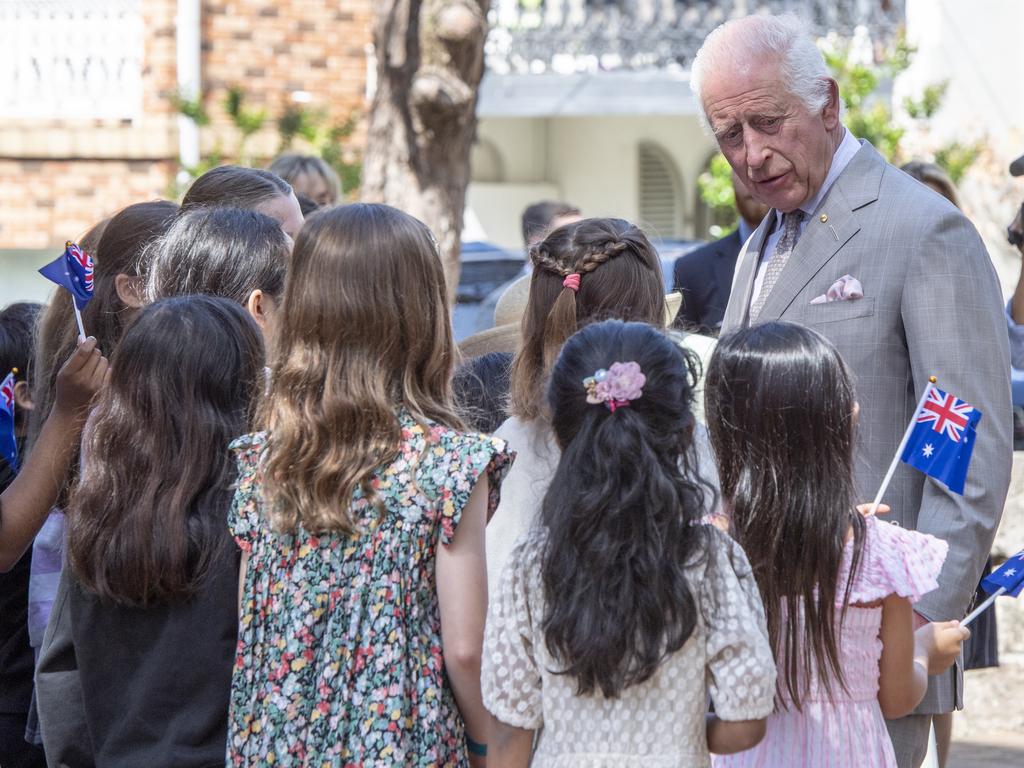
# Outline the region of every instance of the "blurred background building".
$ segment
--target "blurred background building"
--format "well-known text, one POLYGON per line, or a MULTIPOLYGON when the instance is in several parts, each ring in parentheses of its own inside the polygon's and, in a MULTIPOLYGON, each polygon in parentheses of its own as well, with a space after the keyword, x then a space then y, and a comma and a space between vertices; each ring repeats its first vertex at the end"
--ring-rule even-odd
MULTIPOLYGON (((936 83, 947 83, 937 112, 903 137, 903 156, 934 153, 938 141, 958 141, 980 150, 960 183, 965 209, 982 231, 1008 289, 1016 274, 1012 251, 1004 250, 1002 232, 1018 195, 1005 173, 1006 162, 1024 150, 1024 105, 1018 80, 1024 69, 1024 4, 1013 0, 556 0, 493 0, 467 210, 465 240, 484 241, 520 255, 519 213, 526 204, 543 198, 568 199, 587 215, 613 214, 638 221, 670 250, 714 234, 715 211, 698 187, 716 147, 700 129, 688 85, 688 65, 706 33, 727 18, 762 11, 791 11, 803 17, 815 33, 871 67, 902 33, 917 50, 909 66, 893 80, 882 77, 874 98, 889 103, 892 123, 913 126, 900 104, 936 83)), ((0 0, 0 302, 45 295, 46 286, 31 273, 63 243, 130 202, 177 195, 193 175, 222 160, 263 165, 284 146, 316 150, 341 164, 350 198, 358 195, 358 163, 375 66, 372 38, 375 5, 369 0, 0 0)))

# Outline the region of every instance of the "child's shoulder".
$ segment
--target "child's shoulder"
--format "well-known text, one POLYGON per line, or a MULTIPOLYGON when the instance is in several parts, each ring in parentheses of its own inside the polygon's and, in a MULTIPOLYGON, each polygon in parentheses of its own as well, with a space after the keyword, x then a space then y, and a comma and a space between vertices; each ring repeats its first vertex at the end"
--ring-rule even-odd
POLYGON ((752 575, 752 568, 742 546, 727 533, 710 524, 703 523, 694 527, 703 538, 701 551, 703 556, 698 555, 694 566, 700 574, 702 580, 722 580, 731 581, 737 578, 742 579, 752 575))
POLYGON ((238 460, 243 461, 249 459, 256 459, 266 443, 266 432, 261 431, 243 435, 230 442, 228 447, 238 460))
MULTIPOLYGON (((851 602, 872 602, 894 594, 916 602, 923 595, 938 587, 937 579, 948 552, 948 543, 929 534, 911 530, 873 516, 865 519, 863 545, 850 598, 851 602)), ((852 549, 852 543, 847 547, 848 557, 852 549)))

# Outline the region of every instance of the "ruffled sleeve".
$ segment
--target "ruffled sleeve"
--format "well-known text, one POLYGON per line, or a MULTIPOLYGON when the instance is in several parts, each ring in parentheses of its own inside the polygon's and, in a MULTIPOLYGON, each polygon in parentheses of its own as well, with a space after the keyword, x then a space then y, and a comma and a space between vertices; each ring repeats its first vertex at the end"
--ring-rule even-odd
POLYGON ((502 573, 498 589, 491 599, 486 623, 481 674, 481 690, 485 708, 500 721, 518 728, 533 730, 541 727, 543 718, 541 673, 534 652, 535 623, 543 617, 531 615, 530 588, 539 589, 540 556, 544 539, 544 531, 534 530, 527 534, 512 552, 502 573))
POLYGON ((228 527, 239 547, 246 552, 250 552, 259 528, 259 516, 257 470, 265 438, 265 433, 254 433, 237 438, 229 446, 235 457, 238 472, 233 500, 228 515, 228 527))
POLYGON ((765 614, 757 585, 747 558, 741 547, 727 535, 709 526, 709 547, 707 567, 700 588, 700 608, 706 628, 705 638, 707 687, 714 704, 716 714, 723 720, 736 721, 766 718, 773 711, 776 680, 776 667, 768 638, 765 614))
POLYGON ((430 469, 432 484, 439 489, 440 541, 447 545, 452 541, 463 510, 481 475, 486 472, 489 481, 488 504, 488 519, 500 501, 501 484, 514 459, 515 455, 502 439, 476 434, 457 433, 445 430, 435 429, 432 435, 431 445, 425 449, 433 454, 430 469))
POLYGON ((938 587, 938 578, 948 551, 947 542, 931 535, 906 529, 870 516, 866 521, 865 543, 849 601, 859 603, 872 602, 892 595, 907 598, 914 604, 924 595, 938 587))

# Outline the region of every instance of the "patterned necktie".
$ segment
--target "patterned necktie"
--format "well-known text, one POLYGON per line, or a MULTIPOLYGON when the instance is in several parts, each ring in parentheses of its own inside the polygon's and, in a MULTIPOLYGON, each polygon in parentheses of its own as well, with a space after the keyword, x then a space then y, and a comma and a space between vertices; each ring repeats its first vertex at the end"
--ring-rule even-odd
POLYGON ((796 244, 800 231, 800 226, 805 214, 800 209, 789 213, 784 213, 782 219, 782 233, 776 245, 774 252, 767 264, 760 292, 750 309, 750 321, 756 320, 763 308, 766 301, 788 261, 796 244))

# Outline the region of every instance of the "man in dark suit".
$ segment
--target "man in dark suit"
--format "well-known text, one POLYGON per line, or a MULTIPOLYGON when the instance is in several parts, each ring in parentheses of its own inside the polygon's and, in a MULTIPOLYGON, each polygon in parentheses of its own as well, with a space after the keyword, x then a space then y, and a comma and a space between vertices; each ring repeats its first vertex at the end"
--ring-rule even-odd
POLYGON ((683 294, 683 304, 674 322, 677 327, 717 337, 728 304, 737 258, 743 244, 768 212, 768 207, 755 199, 734 172, 732 178, 737 210, 740 216, 738 228, 724 237, 679 257, 674 264, 674 289, 683 294))

